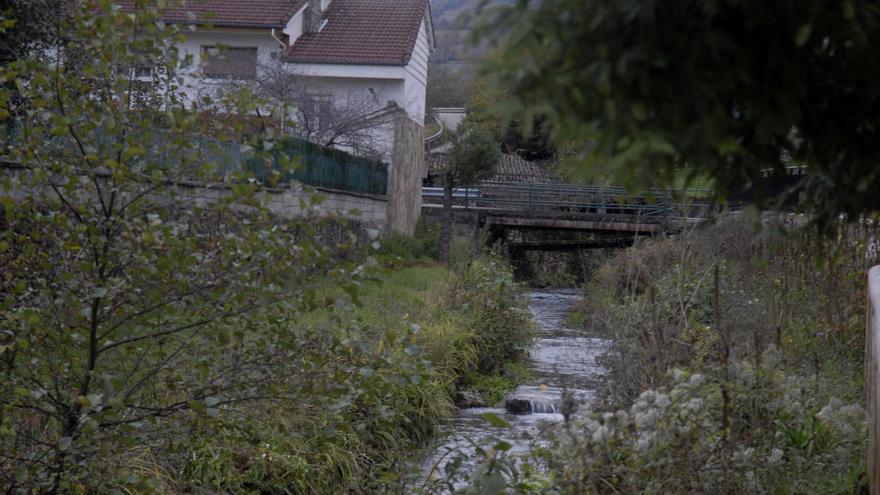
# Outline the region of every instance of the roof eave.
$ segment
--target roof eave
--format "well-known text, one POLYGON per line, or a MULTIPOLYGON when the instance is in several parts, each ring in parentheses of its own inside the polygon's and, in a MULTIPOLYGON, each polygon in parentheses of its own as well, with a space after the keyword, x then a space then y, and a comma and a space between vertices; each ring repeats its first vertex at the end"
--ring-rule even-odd
POLYGON ((405 67, 408 63, 408 61, 404 62, 372 61, 330 61, 324 60, 320 61, 303 59, 293 59, 285 57, 282 57, 282 62, 293 64, 316 65, 335 65, 358 66, 372 66, 395 67, 405 67))
POLYGON ((282 29, 287 25, 285 23, 271 24, 253 24, 239 23, 217 22, 213 22, 166 20, 165 22, 169 24, 191 25, 204 28, 228 28, 251 29, 263 30, 282 29))

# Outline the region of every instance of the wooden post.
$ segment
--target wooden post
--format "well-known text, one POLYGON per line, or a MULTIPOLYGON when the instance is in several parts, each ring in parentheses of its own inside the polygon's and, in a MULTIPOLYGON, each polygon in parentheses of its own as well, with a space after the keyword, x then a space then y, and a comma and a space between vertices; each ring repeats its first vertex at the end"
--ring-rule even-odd
POLYGON ((865 364, 865 376, 867 403, 868 425, 868 440, 867 469, 870 491, 870 495, 880 495, 880 416, 880 361, 880 315, 878 311, 880 307, 880 264, 870 269, 868 273, 867 324, 865 364))

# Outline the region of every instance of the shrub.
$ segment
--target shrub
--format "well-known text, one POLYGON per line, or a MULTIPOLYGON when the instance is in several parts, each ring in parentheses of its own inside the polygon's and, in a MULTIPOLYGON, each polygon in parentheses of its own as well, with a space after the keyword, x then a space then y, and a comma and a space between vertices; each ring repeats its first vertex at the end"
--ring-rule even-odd
POLYGON ((460 276, 445 290, 444 299, 446 307, 456 307, 467 309, 470 315, 469 321, 477 348, 477 371, 484 374, 503 369, 506 363, 520 358, 533 342, 533 329, 529 313, 511 269, 503 260, 494 256, 489 255, 475 258, 463 268, 460 276))
POLYGON ((623 252, 601 268, 587 287, 583 312, 585 323, 615 342, 604 360, 613 383, 597 410, 567 426, 548 458, 559 485, 568 493, 855 493, 862 489, 866 443, 862 362, 864 331, 861 320, 864 287, 865 249, 873 234, 869 230, 842 227, 836 240, 824 241, 786 220, 768 219, 760 232, 743 220, 734 218, 681 236, 644 244, 623 252))

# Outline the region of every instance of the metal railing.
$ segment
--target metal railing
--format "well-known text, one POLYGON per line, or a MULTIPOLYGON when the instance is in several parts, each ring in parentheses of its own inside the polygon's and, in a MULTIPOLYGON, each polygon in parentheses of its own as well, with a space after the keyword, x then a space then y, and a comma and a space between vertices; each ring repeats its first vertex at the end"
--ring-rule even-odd
MULTIPOLYGON (((523 216, 548 216, 629 215, 647 218, 667 218, 671 217, 704 218, 709 214, 710 206, 707 191, 699 190, 688 191, 674 196, 664 191, 656 190, 641 194, 633 194, 621 187, 536 183, 519 183, 486 181, 473 188, 457 189, 469 193, 466 197, 459 194, 453 197, 455 204, 462 206, 499 210, 523 216)), ((422 193, 426 202, 438 202, 436 191, 427 187, 422 193)))
POLYGON ((865 361, 865 381, 867 401, 868 442, 867 469, 870 495, 880 495, 880 265, 869 269, 868 276, 865 361))

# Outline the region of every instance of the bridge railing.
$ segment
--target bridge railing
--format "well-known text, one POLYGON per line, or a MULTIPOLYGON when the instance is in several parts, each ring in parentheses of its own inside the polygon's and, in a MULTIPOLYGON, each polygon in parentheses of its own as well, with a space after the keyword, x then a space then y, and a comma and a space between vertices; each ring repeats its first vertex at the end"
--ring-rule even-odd
POLYGON ((483 182, 479 184, 479 199, 475 202, 479 206, 521 212, 526 215, 567 214, 624 215, 636 215, 642 217, 706 217, 709 212, 709 202, 704 199, 707 195, 705 191, 690 191, 684 195, 674 196, 664 191, 656 190, 641 194, 633 194, 620 187, 556 184, 546 184, 494 182, 483 182), (681 202, 681 197, 690 198, 688 202, 681 202))
POLYGON ((868 277, 867 318, 865 360, 865 378, 867 402, 868 424, 868 447, 867 470, 871 495, 880 495, 880 265, 869 269, 868 277))

